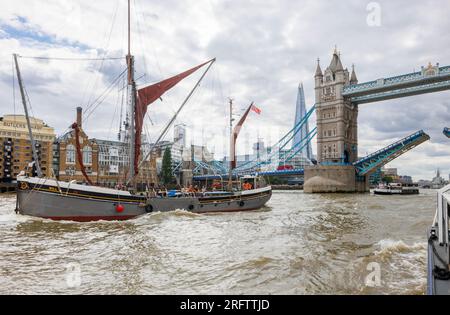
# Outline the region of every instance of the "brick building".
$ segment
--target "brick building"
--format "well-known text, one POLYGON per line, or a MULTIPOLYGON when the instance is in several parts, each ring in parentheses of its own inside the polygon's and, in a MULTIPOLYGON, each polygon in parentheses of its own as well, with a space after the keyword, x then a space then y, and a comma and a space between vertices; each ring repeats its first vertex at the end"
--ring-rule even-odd
MULTIPOLYGON (((129 148, 128 144, 124 142, 95 139, 89 139, 88 135, 82 130, 82 109, 77 107, 77 123, 80 128, 80 142, 84 165, 88 176, 93 183, 100 186, 113 188, 119 184, 125 184, 128 175, 129 157, 129 148)), ((85 183, 86 181, 81 171, 81 166, 77 158, 76 146, 75 131, 70 131, 56 141, 53 146, 54 154, 53 168, 58 171, 60 181, 70 181, 75 180, 80 183, 85 183)), ((136 180, 138 188, 142 189, 147 185, 157 184, 156 165, 156 160, 153 158, 145 163, 140 169, 140 173, 136 180)))
MULTIPOLYGON (((0 182, 8 183, 16 179, 18 174, 23 170, 29 175, 35 175, 35 170, 28 167, 33 160, 32 149, 25 115, 6 115, 0 118, 0 182)), ((42 120, 34 118, 30 118, 33 135, 36 142, 37 152, 42 171, 45 177, 53 177, 52 168, 52 146, 55 139, 55 134, 54 129, 45 124, 42 120)))

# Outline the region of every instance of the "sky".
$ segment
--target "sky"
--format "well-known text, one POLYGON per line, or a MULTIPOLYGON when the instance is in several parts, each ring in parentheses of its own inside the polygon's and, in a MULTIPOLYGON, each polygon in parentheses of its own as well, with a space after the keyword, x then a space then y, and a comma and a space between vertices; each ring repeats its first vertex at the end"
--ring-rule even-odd
MULTIPOLYGON (((214 57, 218 60, 177 120, 188 128, 188 142, 206 146, 220 158, 228 151, 228 99, 233 98, 236 113, 240 114, 253 101, 262 111, 261 115, 251 114, 238 143, 239 154, 251 153, 253 144, 259 137, 269 144, 274 143, 293 127, 298 84, 304 84, 308 108, 314 105, 314 75, 318 57, 324 70, 329 64, 335 47, 340 51, 344 67, 355 65, 359 81, 364 82, 416 71, 430 63, 450 66, 450 2, 438 0, 411 1, 317 0, 163 0, 132 0, 132 52, 136 59, 136 75, 138 85, 142 87, 179 73, 214 57)), ((125 60, 77 60, 122 57, 127 53, 126 26, 126 0, 91 1, 79 0, 3 0, 0 15, 0 115, 23 112, 18 89, 13 76, 12 53, 20 54, 19 62, 34 116, 43 119, 61 135, 75 119, 75 107, 82 106, 85 112, 84 130, 93 138, 116 139, 122 110, 123 81, 105 92, 125 68, 125 60), (54 59, 31 59, 38 56, 54 59), (69 58, 75 60, 58 60, 53 58, 69 58)), ((415 180, 432 178, 439 167, 447 179, 450 172, 450 141, 442 135, 443 128, 450 125, 450 91, 364 105, 359 107, 359 155, 363 156, 422 129, 433 139, 387 165, 399 169, 399 174, 412 175, 415 180)), ((156 138, 200 77, 201 70, 184 81, 149 108, 146 128, 151 140, 156 138)), ((315 125, 315 115, 309 124, 315 125)))

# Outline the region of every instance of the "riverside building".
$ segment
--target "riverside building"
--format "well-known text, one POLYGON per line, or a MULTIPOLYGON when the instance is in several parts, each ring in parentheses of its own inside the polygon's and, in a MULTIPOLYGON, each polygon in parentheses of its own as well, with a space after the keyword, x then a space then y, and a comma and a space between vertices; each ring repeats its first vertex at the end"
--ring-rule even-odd
MULTIPOLYGON (((26 171, 28 175, 32 176, 36 175, 36 169, 28 166, 33 162, 32 148, 25 115, 6 115, 0 118, 0 182, 9 183, 15 180, 21 171, 26 171)), ((30 121, 33 134, 36 144, 37 153, 42 171, 45 177, 53 177, 52 170, 52 156, 53 152, 52 147, 55 137, 54 129, 48 126, 43 120, 31 117, 30 121)))

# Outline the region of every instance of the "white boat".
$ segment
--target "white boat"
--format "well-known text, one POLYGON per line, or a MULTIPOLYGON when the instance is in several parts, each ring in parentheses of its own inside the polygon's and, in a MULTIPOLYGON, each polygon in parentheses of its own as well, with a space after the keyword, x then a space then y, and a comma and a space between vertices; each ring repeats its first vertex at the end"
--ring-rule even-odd
POLYGON ((392 183, 390 184, 381 184, 374 190, 374 194, 377 195, 411 195, 420 194, 420 191, 418 185, 404 185, 400 183, 392 183))

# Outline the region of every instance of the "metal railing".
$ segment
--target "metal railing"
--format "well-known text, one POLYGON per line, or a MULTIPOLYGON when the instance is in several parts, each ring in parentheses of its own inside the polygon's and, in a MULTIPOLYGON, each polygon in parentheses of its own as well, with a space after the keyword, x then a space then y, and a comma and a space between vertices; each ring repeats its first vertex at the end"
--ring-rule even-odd
POLYGON ((373 81, 363 83, 344 87, 343 94, 344 96, 348 96, 355 93, 364 92, 370 92, 370 90, 382 88, 387 87, 393 87, 404 84, 413 83, 417 81, 418 83, 422 80, 433 78, 445 77, 450 74, 450 66, 443 66, 445 67, 440 67, 435 75, 427 75, 425 68, 421 71, 388 78, 384 79, 384 78, 373 81))
POLYGON ((367 95, 357 96, 352 97, 351 95, 349 96, 351 101, 354 103, 361 104, 375 102, 403 97, 423 94, 435 92, 442 91, 450 89, 450 79, 445 81, 435 82, 423 84, 402 88, 393 89, 384 91, 377 92, 375 89, 373 93, 368 93, 367 95))
POLYGON ((438 227, 438 231, 439 243, 443 246, 448 246, 449 242, 449 219, 448 214, 450 210, 450 185, 449 185, 438 191, 437 196, 437 209, 436 214, 433 225, 438 227))

